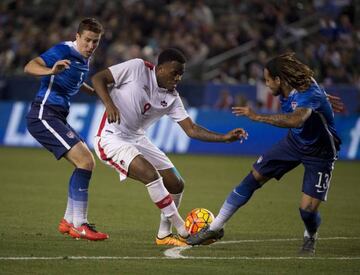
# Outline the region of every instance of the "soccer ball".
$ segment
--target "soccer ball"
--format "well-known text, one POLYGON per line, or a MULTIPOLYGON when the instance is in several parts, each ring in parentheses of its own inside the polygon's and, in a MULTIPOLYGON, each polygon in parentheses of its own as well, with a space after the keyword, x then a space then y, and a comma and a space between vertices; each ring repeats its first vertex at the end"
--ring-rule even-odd
POLYGON ((196 208, 192 210, 188 213, 188 214, 185 221, 185 227, 189 234, 194 234, 198 232, 204 227, 209 224, 214 220, 214 216, 212 212, 204 208, 196 208))

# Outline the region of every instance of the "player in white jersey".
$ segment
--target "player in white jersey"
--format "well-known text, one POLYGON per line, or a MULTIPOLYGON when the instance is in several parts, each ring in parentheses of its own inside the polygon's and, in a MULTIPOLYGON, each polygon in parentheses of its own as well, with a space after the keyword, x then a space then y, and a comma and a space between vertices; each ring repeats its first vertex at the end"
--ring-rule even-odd
POLYGON ((214 142, 231 142, 247 138, 247 132, 240 128, 234 129, 225 134, 212 132, 194 123, 185 110, 176 88, 184 72, 186 59, 182 53, 175 49, 167 49, 160 53, 157 66, 140 59, 134 59, 110 67, 96 74, 92 79, 95 90, 106 106, 106 111, 101 122, 94 144, 97 155, 103 162, 117 170, 122 180, 129 177, 144 183, 148 190, 151 199, 161 210, 160 226, 156 239, 157 245, 186 245, 185 239, 188 235, 184 223, 177 210, 181 201, 184 185, 183 180, 168 157, 145 136, 145 130, 163 116, 167 115, 180 125, 188 136, 200 140, 214 142), (178 235, 172 235, 171 224, 176 228, 178 235), (108 92, 108 85, 112 86, 108 92))

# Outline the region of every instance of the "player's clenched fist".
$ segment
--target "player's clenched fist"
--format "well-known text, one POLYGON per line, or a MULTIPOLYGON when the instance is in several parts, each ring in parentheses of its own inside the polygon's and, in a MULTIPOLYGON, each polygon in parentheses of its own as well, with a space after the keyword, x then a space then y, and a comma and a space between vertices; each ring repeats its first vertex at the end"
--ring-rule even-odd
POLYGON ((113 104, 108 104, 106 107, 107 118, 109 123, 116 123, 120 124, 120 113, 116 106, 113 104))
POLYGON ((226 141, 229 142, 233 142, 239 140, 240 140, 240 144, 241 143, 248 138, 248 134, 244 129, 240 128, 237 128, 230 131, 226 134, 226 141))
POLYGON ((66 69, 69 69, 70 67, 71 61, 67 59, 63 60, 60 60, 55 63, 52 68, 51 73, 52 74, 56 74, 60 73, 66 69))

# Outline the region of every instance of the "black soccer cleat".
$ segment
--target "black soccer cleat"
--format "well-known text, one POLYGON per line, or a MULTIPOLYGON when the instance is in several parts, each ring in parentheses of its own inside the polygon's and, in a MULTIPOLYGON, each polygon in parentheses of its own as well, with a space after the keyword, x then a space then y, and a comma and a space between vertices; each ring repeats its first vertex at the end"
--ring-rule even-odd
POLYGON ((194 234, 189 236, 186 240, 187 244, 192 246, 197 245, 208 245, 215 242, 220 239, 224 236, 224 229, 220 229, 219 231, 215 231, 209 230, 209 225, 207 225, 207 226, 203 228, 198 232, 194 234))
POLYGON ((315 255, 316 241, 316 237, 314 236, 312 237, 304 236, 304 239, 302 248, 300 250, 300 254, 305 255, 311 256, 315 255))

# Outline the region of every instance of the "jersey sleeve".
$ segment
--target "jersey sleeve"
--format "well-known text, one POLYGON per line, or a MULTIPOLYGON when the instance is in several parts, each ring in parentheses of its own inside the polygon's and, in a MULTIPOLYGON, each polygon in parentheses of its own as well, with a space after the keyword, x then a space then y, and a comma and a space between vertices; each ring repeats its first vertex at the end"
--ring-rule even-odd
POLYGON ((180 97, 181 96, 177 96, 175 100, 171 106, 171 108, 168 113, 168 116, 172 118, 176 123, 185 119, 189 116, 186 110, 185 109, 180 97))
POLYGON ((303 92, 298 93, 297 96, 296 101, 297 103, 297 107, 304 108, 309 108, 313 110, 317 110, 319 107, 323 99, 327 99, 326 98, 324 91, 316 84, 312 84, 309 89, 303 92))
POLYGON ((44 61, 47 67, 51 68, 57 61, 65 59, 68 55, 70 50, 69 46, 66 45, 61 43, 62 44, 58 44, 49 49, 45 52, 40 55, 40 56, 44 61))
POLYGON ((134 80, 138 78, 142 73, 144 69, 144 61, 141 59, 136 58, 138 59, 132 59, 128 61, 114 65, 108 68, 110 71, 114 79, 115 83, 115 85, 120 85, 134 80))
POLYGON ((296 97, 297 108, 307 108, 314 109, 313 103, 312 100, 312 92, 309 90, 307 90, 303 92, 299 92, 296 97))

